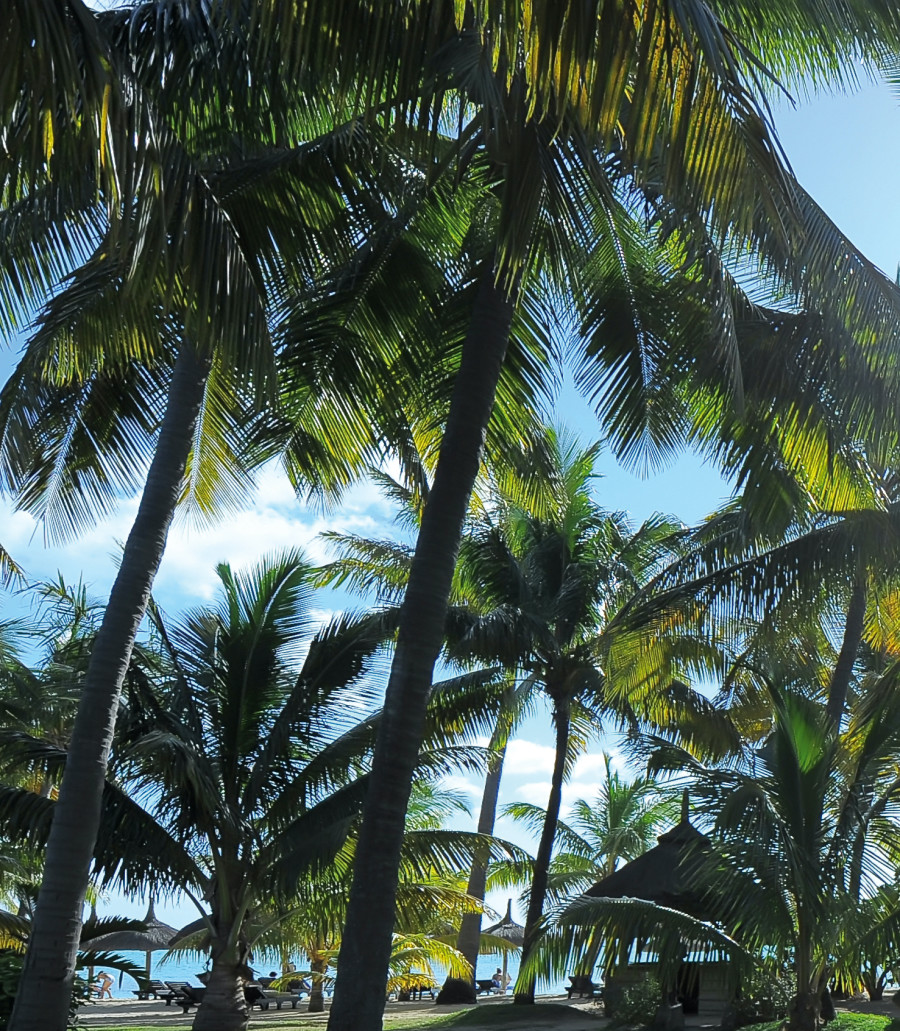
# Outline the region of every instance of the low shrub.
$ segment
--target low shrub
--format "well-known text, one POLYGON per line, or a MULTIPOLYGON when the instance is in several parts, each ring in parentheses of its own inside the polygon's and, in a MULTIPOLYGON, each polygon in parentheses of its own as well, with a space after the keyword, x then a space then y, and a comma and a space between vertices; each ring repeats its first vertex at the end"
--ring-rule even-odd
POLYGON ((616 1027, 646 1027, 653 1023, 662 997, 661 985, 657 978, 648 972, 644 972, 640 980, 632 983, 617 982, 615 978, 611 978, 604 990, 605 1010, 607 1016, 611 1017, 616 1027))
POLYGON ((727 1025, 732 1028, 741 1028, 751 1024, 783 1018, 787 1013, 789 1005, 794 993, 794 981, 789 972, 769 969, 758 969, 743 977, 740 991, 737 998, 730 1003, 727 1025))

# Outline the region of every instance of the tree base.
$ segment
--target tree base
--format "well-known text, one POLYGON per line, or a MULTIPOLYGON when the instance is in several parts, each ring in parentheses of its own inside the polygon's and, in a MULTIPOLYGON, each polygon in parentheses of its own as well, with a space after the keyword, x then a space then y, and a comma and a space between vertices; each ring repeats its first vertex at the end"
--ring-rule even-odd
POLYGON ((790 1002, 785 1026, 788 1031, 817 1031, 821 1007, 821 999, 819 993, 805 993, 796 995, 790 1002))
POLYGON ((474 985, 466 980, 454 978, 447 978, 444 983, 436 999, 436 1005, 449 1004, 476 1004, 476 997, 474 985))

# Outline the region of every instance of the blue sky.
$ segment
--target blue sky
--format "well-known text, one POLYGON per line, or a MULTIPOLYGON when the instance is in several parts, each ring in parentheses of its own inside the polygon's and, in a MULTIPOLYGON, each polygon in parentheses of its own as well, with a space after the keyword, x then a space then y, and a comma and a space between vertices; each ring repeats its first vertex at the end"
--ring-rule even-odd
MULTIPOLYGON (((896 202, 900 172, 900 100, 888 86, 867 84, 850 96, 821 96, 795 106, 781 101, 776 108, 776 121, 784 148, 800 181, 854 243, 891 276, 900 260, 900 206, 896 202)), ((214 589, 214 563, 226 559, 240 566, 271 550, 299 545, 307 547, 313 559, 327 557, 316 536, 324 528, 376 535, 390 531, 390 513, 373 488, 364 484, 350 492, 341 508, 333 513, 303 510, 276 469, 263 473, 257 494, 246 510, 202 534, 177 524, 157 582, 156 595, 165 609, 172 611, 204 601, 214 589)), ((79 540, 57 548, 44 548, 40 531, 29 517, 0 506, 0 539, 34 579, 54 577, 58 568, 72 581, 82 574, 98 597, 104 597, 114 572, 115 543, 125 538, 137 504, 133 499, 79 540)), ((644 479, 621 467, 607 454, 600 460, 604 476, 597 484, 598 499, 608 508, 629 510, 636 521, 658 510, 692 523, 717 506, 729 491, 715 470, 687 454, 663 472, 644 479)), ((504 778, 504 800, 546 801, 552 764, 551 730, 547 716, 527 724, 511 747, 504 778)), ((559 419, 589 441, 598 434, 588 406, 566 387, 558 407, 559 419)), ((599 769, 599 746, 577 766, 565 798, 592 797, 599 769)), ((157 908, 161 918, 177 925, 194 917, 191 908, 165 902, 157 908)), ((481 787, 474 779, 459 777, 453 781, 477 805, 481 787)), ((117 899, 107 910, 142 915, 144 903, 126 904, 117 899)), ((523 836, 505 822, 497 830, 524 843, 523 836)), ((323 599, 323 609, 346 606, 347 598, 323 599)), ((9 614, 11 601, 6 599, 3 606, 9 614)))

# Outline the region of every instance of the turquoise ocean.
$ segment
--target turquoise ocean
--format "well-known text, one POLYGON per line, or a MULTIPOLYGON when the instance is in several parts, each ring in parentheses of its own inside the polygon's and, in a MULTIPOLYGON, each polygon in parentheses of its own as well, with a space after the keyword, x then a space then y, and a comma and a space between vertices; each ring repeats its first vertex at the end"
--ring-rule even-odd
MULTIPOLYGON (((204 971, 204 961, 198 958, 172 957, 167 959, 163 952, 151 955, 151 979, 185 981, 199 985, 196 975, 204 971)), ((111 993, 117 998, 130 998, 137 984, 129 975, 122 975, 120 984, 120 972, 106 968, 115 981, 111 993)), ((479 956, 476 972, 478 979, 488 979, 501 964, 496 956, 479 956)), ((122 952, 122 956, 141 968, 145 966, 146 954, 142 952, 122 952)), ((542 994, 559 994, 564 991, 563 982, 549 986, 539 984, 538 991, 542 994)), ((514 981, 518 971, 519 957, 516 953, 508 958, 508 972, 514 981)), ((263 964, 255 967, 257 975, 264 975, 274 968, 263 964)), ((442 971, 435 971, 439 980, 442 976, 442 971)), ((95 976, 104 967, 96 967, 95 976)), ((298 968, 302 965, 295 958, 298 968)))

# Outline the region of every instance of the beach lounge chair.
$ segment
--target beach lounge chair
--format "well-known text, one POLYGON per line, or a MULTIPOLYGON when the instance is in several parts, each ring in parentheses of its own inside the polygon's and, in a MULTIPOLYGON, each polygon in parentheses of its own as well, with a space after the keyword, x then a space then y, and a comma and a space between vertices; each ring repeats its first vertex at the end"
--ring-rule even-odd
POLYGON ((196 987, 186 983, 182 987, 182 997, 175 999, 176 1004, 180 1005, 184 1014, 188 1013, 193 1006, 199 1006, 203 1000, 204 995, 207 989, 204 987, 196 987))
POLYGON ((169 1007, 174 1000, 180 1000, 184 995, 184 988, 191 986, 188 982, 160 982, 164 987, 158 990, 157 997, 164 1000, 169 1007))
POLYGON ((283 1005, 289 1003, 292 1009, 296 1008, 301 999, 300 995, 292 992, 281 992, 264 988, 256 984, 247 984, 244 989, 245 999, 250 1006, 258 1005, 261 1010, 268 1010, 273 1003, 277 1010, 281 1010, 283 1005))
POLYGON ((407 988, 400 990, 397 997, 397 1002, 418 1001, 423 999, 426 991, 433 1000, 435 996, 435 990, 432 984, 427 982, 410 984, 407 988))
POLYGON ((491 979, 480 979, 476 981, 476 995, 483 994, 494 994, 496 991, 496 986, 491 979))
POLYGON ((268 1010, 271 1004, 275 1005, 277 1010, 281 1010, 282 1006, 289 1003, 292 1009, 296 1009, 301 997, 297 994, 289 992, 280 992, 270 989, 263 990, 263 999, 259 1002, 260 1008, 268 1010))
POLYGON ((589 975, 576 974, 569 977, 570 984, 566 989, 569 1000, 577 993, 581 997, 595 998, 600 991, 601 986, 594 983, 589 975))
POLYGON ((254 982, 245 984, 243 990, 245 1000, 251 1008, 255 1005, 259 1004, 261 1009, 264 998, 264 991, 262 987, 259 983, 254 982))
POLYGON ((147 988, 132 990, 139 1000, 156 999, 162 998, 171 991, 170 987, 164 982, 160 980, 150 980, 147 988))

